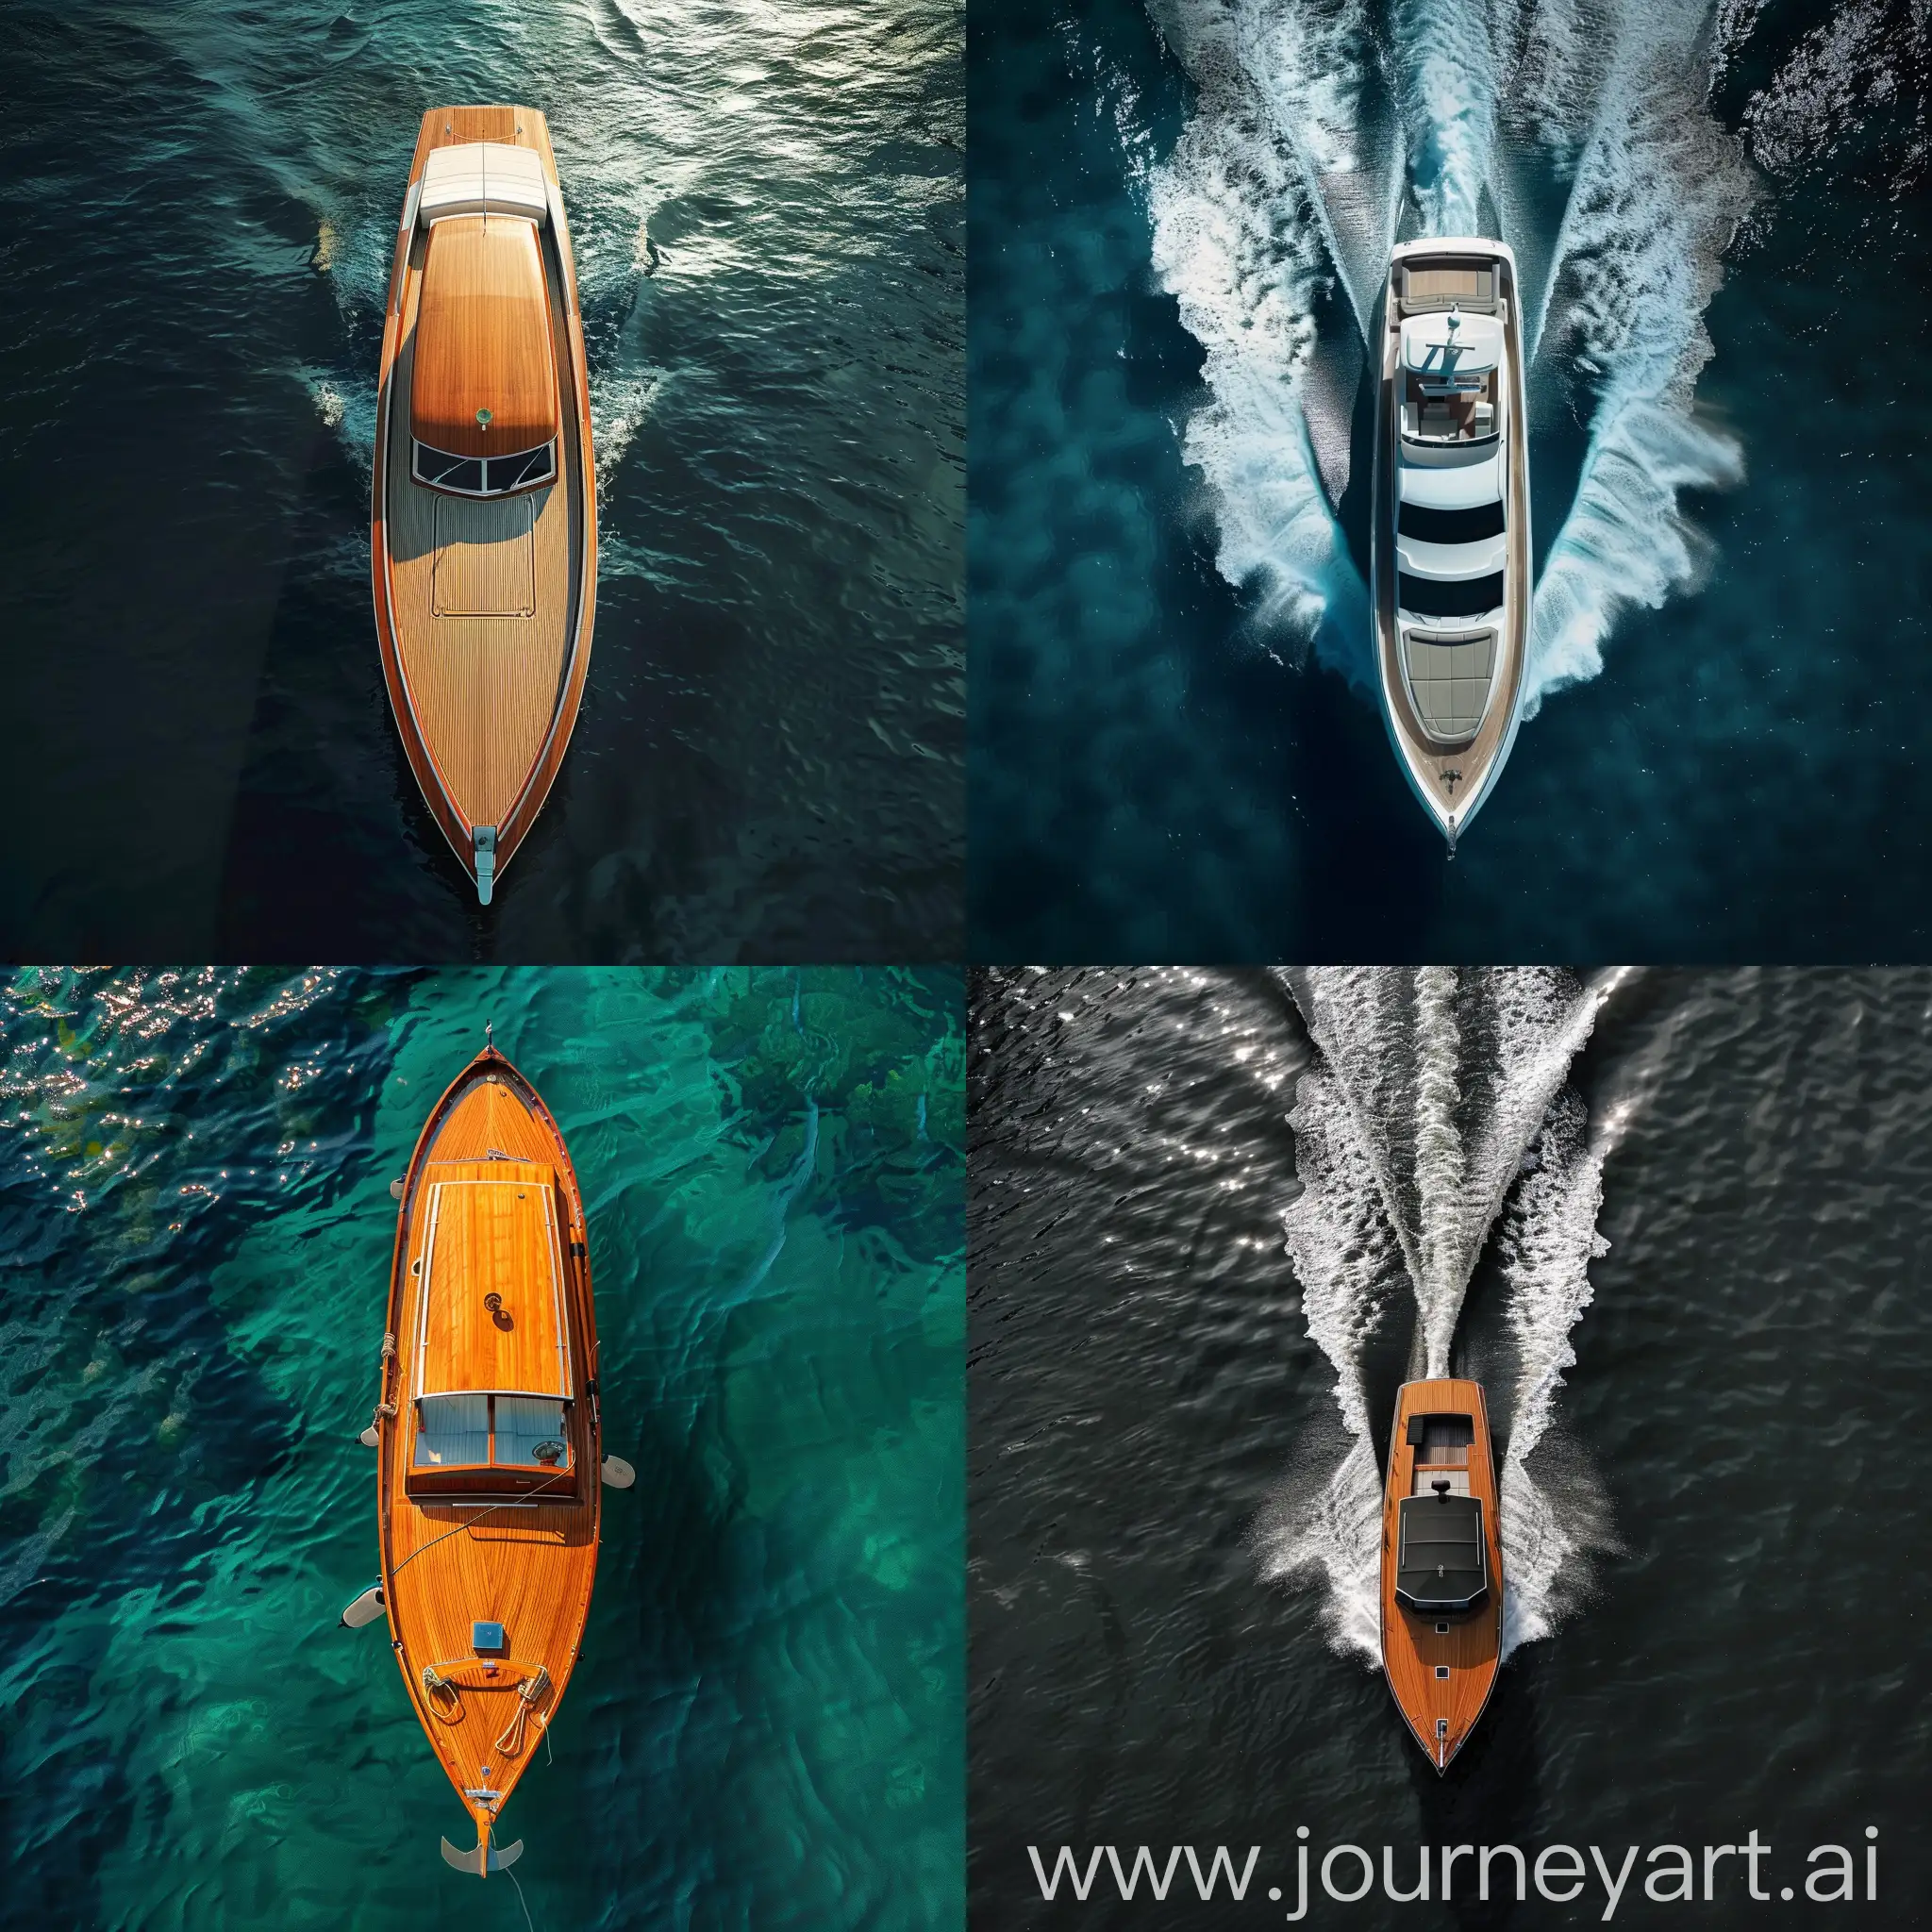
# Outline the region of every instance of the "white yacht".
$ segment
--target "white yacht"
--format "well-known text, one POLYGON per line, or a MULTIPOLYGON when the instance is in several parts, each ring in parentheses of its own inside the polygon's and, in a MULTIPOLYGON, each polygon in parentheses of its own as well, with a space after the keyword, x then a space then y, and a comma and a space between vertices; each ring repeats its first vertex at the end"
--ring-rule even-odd
POLYGON ((1530 607, 1530 527, 1520 303, 1514 258, 1507 244, 1461 237, 1408 242, 1394 249, 1389 276, 1382 343, 1372 548, 1375 647, 1386 721, 1407 781, 1453 848, 1492 787, 1514 741, 1522 708, 1530 607))

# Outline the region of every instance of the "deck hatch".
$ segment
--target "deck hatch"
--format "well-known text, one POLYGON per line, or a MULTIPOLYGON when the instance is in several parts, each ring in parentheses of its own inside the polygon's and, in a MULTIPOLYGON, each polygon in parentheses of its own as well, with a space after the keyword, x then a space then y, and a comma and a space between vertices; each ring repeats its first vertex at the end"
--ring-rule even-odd
POLYGON ((432 613, 439 618, 469 616, 531 617, 536 609, 534 515, 531 496, 517 495, 491 501, 461 501, 441 494, 436 498, 434 526, 436 542, 432 581, 432 613))

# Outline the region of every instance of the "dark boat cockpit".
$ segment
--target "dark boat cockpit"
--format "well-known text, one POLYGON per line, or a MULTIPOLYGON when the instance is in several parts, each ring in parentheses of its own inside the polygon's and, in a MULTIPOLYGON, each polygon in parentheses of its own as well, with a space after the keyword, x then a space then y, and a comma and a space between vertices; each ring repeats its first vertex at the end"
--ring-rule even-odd
POLYGON ((1488 1594, 1489 1579, 1482 1500, 1469 1492, 1469 1459, 1474 1441, 1473 1419, 1466 1415, 1420 1415, 1409 1418, 1407 1441, 1414 1450, 1412 1493, 1400 1501, 1396 1601, 1417 1614, 1440 1617, 1464 1615, 1475 1609, 1488 1594))

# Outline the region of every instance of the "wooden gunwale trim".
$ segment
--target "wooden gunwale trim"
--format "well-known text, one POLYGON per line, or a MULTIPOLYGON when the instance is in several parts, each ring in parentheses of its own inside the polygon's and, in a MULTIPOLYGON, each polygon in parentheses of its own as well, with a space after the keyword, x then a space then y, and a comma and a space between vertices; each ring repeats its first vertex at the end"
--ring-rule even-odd
POLYGON ((556 191, 551 206, 550 240, 557 257, 564 319, 565 351, 570 361, 577 411, 580 541, 576 618, 563 686, 546 739, 522 791, 499 831, 498 873, 508 861, 501 850, 506 838, 513 854, 547 800, 575 727, 587 677, 595 607, 597 538, 594 455, 586 358, 575 261, 546 118, 535 118, 538 146, 547 180, 556 191))
POLYGON ((415 216, 428 154, 436 144, 433 124, 440 109, 425 110, 413 157, 395 245, 386 305, 384 338, 378 377, 378 406, 372 481, 371 556, 374 597, 380 654, 391 711, 422 796, 466 873, 474 879, 473 828, 455 804, 450 788, 420 727, 402 669, 393 616, 393 592, 387 535, 388 459, 395 367, 400 351, 405 291, 416 225, 415 216))
MULTIPOLYGON (((494 1077, 512 1092, 553 1146, 554 1186, 562 1193, 568 1215, 558 1232, 567 1287, 582 1335, 584 1365, 579 1394, 566 1407, 582 1414, 589 1453, 573 1474, 577 1493, 558 1500, 557 1507, 582 1507, 590 1515, 581 1591, 574 1609, 577 1639, 558 1669, 541 1719, 546 1728, 559 1709, 581 1648, 601 1542, 601 1407, 597 1383, 599 1360, 588 1239, 580 1185, 560 1128, 531 1083, 494 1046, 487 1046, 450 1082, 425 1120, 411 1155, 398 1208, 384 1333, 398 1344, 384 1360, 381 1401, 396 1412, 378 1416, 378 1525, 380 1562, 390 1639, 412 1707, 437 1757, 482 1833, 491 1829, 530 1759, 499 1768, 499 1794, 493 1807, 473 1803, 438 1740, 440 1715, 429 1707, 398 1626, 392 1517, 399 1504, 393 1474, 395 1440, 413 1396, 401 1385, 404 1353, 398 1322, 408 1293, 407 1269, 416 1208, 435 1144, 458 1105, 479 1082, 494 1077)), ((508 1499, 414 1498, 402 1494, 399 1507, 497 1513, 545 1506, 532 1494, 508 1499)))
MULTIPOLYGON (((493 875, 498 882, 546 801, 560 768, 581 707, 593 629, 597 570, 597 521, 592 425, 575 260, 546 117, 538 110, 517 105, 509 110, 525 123, 525 140, 541 157, 551 196, 546 267, 554 260, 564 331, 557 351, 571 364, 568 384, 575 404, 577 456, 575 472, 580 526, 576 593, 562 682, 545 739, 514 803, 498 826, 493 875)), ((425 110, 414 151, 392 259, 378 380, 378 406, 372 483, 371 550, 373 589, 380 654, 390 702, 419 789, 464 872, 475 881, 474 825, 461 810, 416 714, 397 643, 387 533, 387 500, 395 369, 398 362, 422 181, 428 156, 435 148, 469 138, 461 134, 441 140, 438 124, 452 108, 425 110)))
MULTIPOLYGON (((1509 365, 1501 428, 1507 459, 1505 613, 1498 629, 1499 659, 1492 680, 1491 701, 1476 732, 1469 740, 1438 748, 1414 710, 1401 659, 1393 501, 1401 414, 1392 398, 1400 353, 1400 319, 1394 263, 1386 275, 1371 545, 1377 665, 1386 703, 1395 714, 1406 763, 1437 778, 1452 763, 1474 761, 1482 774, 1462 794, 1480 801, 1487 795, 1497 759, 1507 753, 1522 700, 1532 599, 1529 511, 1526 485, 1527 434, 1521 301, 1514 273, 1507 257, 1494 255, 1499 294, 1507 300, 1506 352, 1509 365)), ((1431 792, 1432 808, 1458 825, 1468 815, 1457 799, 1444 804, 1431 792)))

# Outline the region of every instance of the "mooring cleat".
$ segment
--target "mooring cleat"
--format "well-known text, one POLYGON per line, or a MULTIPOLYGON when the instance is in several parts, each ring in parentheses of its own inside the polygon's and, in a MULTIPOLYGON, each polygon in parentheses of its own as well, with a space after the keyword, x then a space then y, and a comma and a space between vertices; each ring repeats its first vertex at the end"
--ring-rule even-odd
POLYGON ((475 876, 480 905, 487 906, 491 904, 495 865, 496 829, 493 825, 475 827, 473 838, 475 876))

